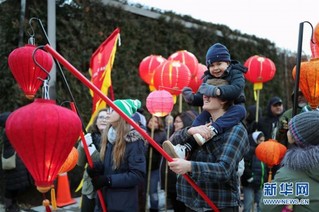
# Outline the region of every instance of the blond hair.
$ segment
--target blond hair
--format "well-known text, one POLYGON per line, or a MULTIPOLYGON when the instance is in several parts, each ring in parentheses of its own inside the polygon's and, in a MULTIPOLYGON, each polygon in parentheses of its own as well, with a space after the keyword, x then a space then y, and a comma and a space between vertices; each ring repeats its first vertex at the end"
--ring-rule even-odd
MULTIPOLYGON (((121 116, 119 120, 118 119, 118 124, 116 128, 116 138, 113 149, 113 156, 112 161, 113 159, 113 165, 112 169, 114 170, 120 167, 121 162, 123 161, 126 148, 126 142, 125 138, 126 136, 129 132, 131 127, 130 126, 121 116)), ((108 141, 108 133, 111 126, 109 123, 103 132, 101 139, 101 145, 100 158, 103 162, 104 160, 108 141)))

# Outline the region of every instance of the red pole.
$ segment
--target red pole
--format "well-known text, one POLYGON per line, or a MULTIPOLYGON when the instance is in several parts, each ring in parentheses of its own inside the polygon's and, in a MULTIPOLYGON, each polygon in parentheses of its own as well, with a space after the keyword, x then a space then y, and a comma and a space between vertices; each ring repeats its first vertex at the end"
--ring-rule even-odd
MULTIPOLYGON (((57 52, 49 45, 47 43, 44 47, 46 51, 47 51, 66 68, 78 79, 86 86, 89 88, 98 95, 114 110, 132 126, 159 152, 168 162, 174 161, 144 130, 136 123, 129 117, 124 113, 106 96, 92 83, 73 66, 66 60, 57 52)), ((187 174, 183 174, 183 176, 190 184, 202 197, 211 207, 214 211, 219 212, 219 210, 216 206, 209 198, 196 184, 187 174)))
MULTIPOLYGON (((83 146, 86 156, 88 163, 91 168, 93 168, 94 165, 91 157, 89 152, 85 137, 83 132, 82 130, 80 135, 83 146)), ((103 196, 102 191, 99 189, 97 192, 100 202, 102 209, 103 212, 107 212, 107 210, 103 196)), ((72 101, 70 104, 72 111, 73 111, 77 114, 78 114, 76 110, 75 104, 72 101)))

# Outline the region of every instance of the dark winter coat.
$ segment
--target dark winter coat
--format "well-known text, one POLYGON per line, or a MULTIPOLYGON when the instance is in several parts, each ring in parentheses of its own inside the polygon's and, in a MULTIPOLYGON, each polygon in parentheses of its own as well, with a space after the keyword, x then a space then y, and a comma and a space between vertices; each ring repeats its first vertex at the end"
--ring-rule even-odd
MULTIPOLYGON (((235 104, 237 104, 244 103, 246 99, 244 94, 245 80, 244 73, 248 72, 247 71, 247 68, 240 64, 238 61, 232 60, 229 66, 225 71, 224 74, 219 78, 225 80, 230 84, 226 86, 218 86, 221 92, 220 98, 222 99, 229 100, 235 100, 235 104)), ((194 100, 192 103, 193 106, 202 106, 203 104, 203 99, 202 94, 198 93, 197 92, 194 96, 194 100)), ((204 72, 203 81, 205 83, 209 83, 209 80, 213 79, 217 79, 212 75, 210 74, 209 70, 208 70, 204 72)))
POLYGON ((251 134, 249 135, 250 145, 250 149, 248 153, 244 156, 245 167, 244 172, 241 178, 241 180, 242 186, 247 187, 251 187, 256 189, 260 189, 262 188, 264 183, 267 182, 268 178, 267 179, 268 170, 267 166, 256 157, 255 150, 257 146, 257 145, 253 139, 251 134), (251 178, 252 176, 253 180, 254 181, 248 182, 247 180, 251 178))
MULTIPOLYGON (((147 168, 148 166, 149 160, 149 156, 150 148, 152 148, 152 157, 151 170, 156 170, 160 168, 160 164, 162 156, 158 151, 149 144, 148 145, 148 149, 146 159, 147 157, 147 168)), ((161 130, 155 130, 154 134, 154 138, 153 139, 158 145, 162 146, 163 143, 166 139, 167 141, 167 135, 165 131, 161 130)), ((147 128, 147 131, 149 135, 151 134, 150 130, 151 129, 147 128)))
MULTIPOLYGON (((16 156, 16 168, 15 168, 11 170, 4 170, 5 182, 5 189, 10 190, 23 190, 27 188, 27 187, 31 185, 32 179, 25 166, 17 153, 16 156)), ((4 158, 8 158, 12 156, 15 152, 15 151, 7 137, 5 131, 5 123, 10 114, 9 112, 5 112, 7 113, 0 114, 0 127, 1 127, 3 131, 2 135, 3 147, 3 151, 2 153, 4 158)))
POLYGON ((144 140, 139 133, 135 130, 131 130, 125 137, 126 142, 126 147, 123 160, 120 165, 120 166, 117 170, 112 169, 113 165, 113 149, 114 145, 108 142, 103 163, 99 162, 94 163, 95 169, 99 170, 103 170, 103 175, 111 178, 112 186, 103 189, 103 194, 107 209, 109 211, 135 212, 138 211, 138 185, 145 181, 146 171, 145 149, 144 140))

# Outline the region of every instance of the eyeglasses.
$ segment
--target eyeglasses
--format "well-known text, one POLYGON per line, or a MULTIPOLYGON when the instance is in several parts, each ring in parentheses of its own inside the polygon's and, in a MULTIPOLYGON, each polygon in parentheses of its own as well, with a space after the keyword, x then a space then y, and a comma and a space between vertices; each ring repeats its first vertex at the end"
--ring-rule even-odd
POLYGON ((114 111, 112 108, 107 108, 106 112, 110 114, 111 113, 114 111))
POLYGON ((98 120, 99 118, 100 120, 103 119, 107 119, 107 117, 105 116, 98 116, 98 120))

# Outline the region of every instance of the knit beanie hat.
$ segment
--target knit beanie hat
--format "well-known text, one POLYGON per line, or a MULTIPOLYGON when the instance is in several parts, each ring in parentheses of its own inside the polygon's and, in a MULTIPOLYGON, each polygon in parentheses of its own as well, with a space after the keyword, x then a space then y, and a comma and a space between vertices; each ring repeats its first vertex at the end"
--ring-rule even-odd
POLYGON ((208 50, 206 54, 206 66, 209 67, 212 63, 217 62, 221 62, 221 61, 225 62, 229 62, 231 61, 230 54, 227 48, 223 45, 219 43, 215 43, 217 44, 212 45, 208 50))
POLYGON ((261 131, 256 131, 252 133, 252 137, 256 144, 257 142, 258 144, 258 140, 263 136, 264 136, 263 132, 261 131))
POLYGON ((319 124, 319 112, 317 111, 310 111, 308 112, 304 112, 299 114, 295 116, 289 121, 288 126, 290 132, 296 142, 297 146, 319 145, 319 132, 318 128, 319 124))
POLYGON ((127 116, 132 117, 132 116, 137 110, 137 109, 141 107, 141 103, 140 101, 136 99, 137 100, 127 99, 118 99, 113 102, 116 106, 120 108, 122 112, 124 112, 127 116))

